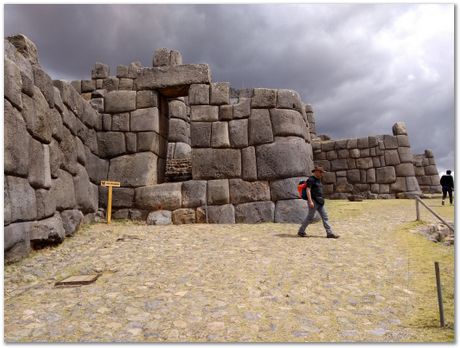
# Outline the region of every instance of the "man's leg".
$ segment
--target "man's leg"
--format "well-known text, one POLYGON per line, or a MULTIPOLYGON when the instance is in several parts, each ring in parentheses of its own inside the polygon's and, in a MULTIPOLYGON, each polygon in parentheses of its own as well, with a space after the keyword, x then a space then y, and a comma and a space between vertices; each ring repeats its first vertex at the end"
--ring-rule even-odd
POLYGON ((450 203, 452 206, 453 200, 452 194, 452 190, 450 187, 449 190, 448 189, 450 203))
POLYGON ((317 209, 322 219, 324 228, 325 228, 328 238, 338 238, 339 236, 333 233, 332 228, 329 223, 328 216, 327 212, 324 205, 320 206, 319 204, 317 208, 317 209))
POLYGON ((317 205, 315 204, 314 208, 312 208, 308 207, 309 210, 307 216, 302 223, 299 229, 298 234, 300 236, 306 236, 306 235, 305 231, 308 225, 313 221, 315 212, 316 212, 317 205))
POLYGON ((446 204, 444 203, 446 202, 444 202, 447 195, 447 189, 444 187, 442 187, 442 205, 446 204))

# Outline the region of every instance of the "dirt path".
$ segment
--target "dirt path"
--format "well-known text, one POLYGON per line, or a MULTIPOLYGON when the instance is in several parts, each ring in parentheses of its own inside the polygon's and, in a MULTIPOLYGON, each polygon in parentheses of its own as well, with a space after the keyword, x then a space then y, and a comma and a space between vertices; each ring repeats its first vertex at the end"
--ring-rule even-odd
POLYGON ((58 247, 37 252, 23 262, 5 267, 4 329, 6 342, 164 342, 193 342, 197 341, 232 342, 324 342, 367 341, 388 342, 417 340, 415 333, 402 324, 412 307, 414 295, 410 288, 408 259, 402 246, 395 242, 395 229, 414 219, 413 201, 370 201, 350 204, 328 202, 332 225, 342 237, 337 240, 327 239, 320 223, 309 227, 310 238, 296 238, 297 226, 288 224, 149 226, 123 223, 97 224, 84 229, 58 247), (69 275, 103 272, 94 284, 73 288, 54 288, 54 282, 69 275))

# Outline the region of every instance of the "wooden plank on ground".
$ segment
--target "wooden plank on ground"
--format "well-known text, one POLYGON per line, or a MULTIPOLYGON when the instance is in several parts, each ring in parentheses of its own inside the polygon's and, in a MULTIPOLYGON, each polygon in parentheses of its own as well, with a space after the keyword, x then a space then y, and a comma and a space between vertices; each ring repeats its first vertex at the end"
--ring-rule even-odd
POLYGON ((92 275, 86 275, 72 276, 60 281, 55 283, 55 286, 71 286, 86 285, 91 283, 95 281, 99 276, 99 274, 96 274, 92 275))

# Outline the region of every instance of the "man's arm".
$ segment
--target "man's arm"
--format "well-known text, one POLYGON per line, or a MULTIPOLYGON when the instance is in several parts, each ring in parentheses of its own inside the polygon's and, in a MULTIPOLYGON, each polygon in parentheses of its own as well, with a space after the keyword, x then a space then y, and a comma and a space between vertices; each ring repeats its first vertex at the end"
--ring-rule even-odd
POLYGON ((307 194, 307 197, 309 205, 310 208, 314 208, 314 203, 311 196, 311 189, 307 186, 306 190, 307 194))

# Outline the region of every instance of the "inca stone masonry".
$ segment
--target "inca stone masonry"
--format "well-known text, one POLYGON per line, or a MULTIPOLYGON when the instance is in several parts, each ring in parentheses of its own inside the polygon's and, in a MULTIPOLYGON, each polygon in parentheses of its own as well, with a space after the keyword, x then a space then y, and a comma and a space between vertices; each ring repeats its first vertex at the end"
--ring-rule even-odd
POLYGON ((261 88, 235 90, 226 82, 212 82, 210 67, 205 64, 183 64, 180 52, 162 48, 155 52, 152 67, 143 67, 138 63, 117 66, 116 74, 111 74, 107 65, 97 62, 91 73, 91 79, 70 82, 54 80, 40 67, 36 45, 22 34, 5 39, 4 74, 4 248, 6 261, 18 260, 34 248, 61 242, 65 237, 73 234, 81 224, 94 221, 99 208, 106 208, 106 189, 100 186, 101 180, 120 181, 122 187, 113 189, 114 218, 146 220, 152 224, 215 223, 299 222, 307 215, 307 203, 297 198, 297 183, 309 175, 315 163, 328 170, 324 178, 325 192, 331 198, 345 198, 355 192, 370 198, 406 197, 440 191, 438 171, 431 150, 421 155, 412 155, 407 129, 402 121, 393 125, 392 135, 369 136, 355 139, 332 140, 316 135, 313 109, 294 90, 261 88))

